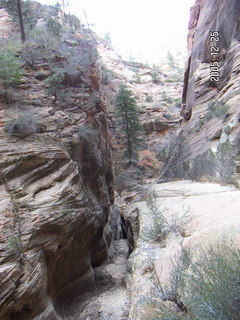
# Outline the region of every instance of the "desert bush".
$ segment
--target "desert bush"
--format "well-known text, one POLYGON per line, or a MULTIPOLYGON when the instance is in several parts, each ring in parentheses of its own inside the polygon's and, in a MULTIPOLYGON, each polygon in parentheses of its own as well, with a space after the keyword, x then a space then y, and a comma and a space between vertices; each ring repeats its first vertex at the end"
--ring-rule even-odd
POLYGON ((206 115, 205 116, 206 121, 207 121, 214 117, 217 118, 223 118, 227 115, 229 108, 230 107, 226 104, 221 103, 223 102, 217 102, 215 103, 209 103, 207 107, 208 111, 206 115))
POLYGON ((166 78, 165 83, 173 83, 177 81, 173 79, 172 79, 167 79, 166 78))
POLYGON ((179 260, 172 273, 170 282, 171 284, 170 295, 169 289, 165 290, 162 286, 158 286, 162 294, 163 300, 170 300, 175 303, 176 309, 167 308, 159 298, 159 319, 171 320, 176 319, 185 319, 194 320, 198 319, 211 320, 237 320, 240 316, 240 310, 239 306, 240 300, 240 285, 239 281, 240 267, 240 250, 232 245, 232 242, 223 240, 217 244, 211 245, 203 249, 199 249, 199 255, 194 258, 190 250, 183 249, 179 260))
POLYGON ((29 42, 28 42, 24 44, 21 51, 21 57, 22 59, 28 66, 33 67, 37 64, 38 60, 42 57, 44 57, 44 51, 45 51, 43 47, 33 43, 29 42))
POLYGON ((152 96, 147 94, 145 100, 145 101, 149 103, 152 102, 153 102, 153 97, 152 96))
POLYGON ((167 113, 163 113, 163 117, 168 120, 171 121, 173 119, 171 114, 167 113))
POLYGON ((128 189, 130 185, 130 183, 129 179, 127 179, 126 175, 124 173, 116 175, 114 181, 115 179, 115 187, 117 192, 120 193, 124 190, 128 189))
POLYGON ((170 104, 171 103, 173 103, 173 98, 168 95, 167 94, 165 90, 162 92, 162 100, 165 101, 170 104))
POLYGON ((41 81, 44 80, 46 80, 47 79, 49 75, 49 71, 48 70, 40 69, 42 70, 38 70, 34 75, 35 78, 41 81))
POLYGON ((100 71, 101 69, 101 83, 102 85, 106 85, 110 84, 111 80, 115 77, 118 76, 111 70, 110 70, 103 65, 102 64, 100 71))
POLYGON ((38 130, 38 123, 34 116, 31 113, 27 112, 29 113, 24 113, 16 118, 7 122, 4 128, 4 131, 8 133, 9 135, 14 136, 20 136, 22 137, 31 134, 36 133, 38 130))
POLYGON ((112 48, 112 42, 110 33, 106 33, 103 38, 107 45, 111 48, 112 48))
POLYGON ((0 72, 0 82, 3 86, 6 93, 8 89, 11 86, 20 82, 20 79, 23 73, 21 66, 14 54, 12 52, 4 50, 0 52, 0 67, 1 65, 0 72))
POLYGON ((59 38, 55 37, 45 29, 37 28, 35 28, 29 35, 28 39, 27 40, 23 46, 21 52, 21 58, 25 63, 31 67, 33 67, 41 60, 45 60, 50 62, 53 58, 53 53, 57 53, 59 48, 59 38))
POLYGON ((97 137, 98 132, 97 131, 96 129, 92 128, 88 125, 87 124, 83 124, 79 129, 78 134, 79 139, 87 139, 89 140, 95 137, 97 137))
POLYGON ((143 176, 143 174, 141 170, 137 168, 133 167, 132 167, 125 170, 119 170, 115 172, 115 185, 117 192, 121 192, 128 189, 129 190, 137 183, 142 180, 143 176))
POLYGON ((141 76, 138 70, 137 70, 134 75, 134 79, 137 83, 141 83, 141 76))
POLYGON ((222 118, 224 119, 227 115, 229 110, 229 106, 226 104, 221 103, 223 102, 217 102, 215 103, 209 103, 207 107, 207 112, 204 116, 204 117, 199 120, 195 127, 195 132, 199 132, 204 125, 205 123, 214 118, 222 118))
POLYGON ((166 147, 163 147, 157 154, 157 159, 162 162, 164 162, 168 157, 169 153, 169 149, 166 145, 166 147))
POLYGON ((66 98, 66 93, 62 84, 63 79, 64 77, 64 73, 62 69, 54 68, 56 69, 53 69, 52 75, 48 77, 45 81, 45 82, 48 86, 46 89, 46 93, 54 97, 53 103, 54 105, 60 100, 64 100, 65 96, 66 98))
POLYGON ((140 168, 145 168, 147 167, 153 169, 159 169, 159 165, 158 160, 153 152, 149 150, 142 150, 140 151, 139 152, 139 157, 137 165, 140 168))
POLYGON ((182 99, 183 98, 175 98, 173 101, 175 105, 176 108, 180 108, 181 107, 182 99))
POLYGON ((57 20, 51 17, 50 17, 47 22, 47 30, 55 36, 57 37, 61 37, 60 36, 63 30, 63 28, 60 22, 57 20))
POLYGON ((160 77, 158 72, 153 70, 150 74, 152 79, 152 82, 157 84, 158 83, 160 82, 160 77))
POLYGON ((12 251, 14 253, 19 255, 23 253, 23 249, 22 242, 19 236, 12 236, 9 240, 8 244, 7 245, 8 249, 12 251))
POLYGON ((65 14, 65 20, 68 25, 70 25, 71 29, 71 30, 76 31, 80 29, 81 27, 81 23, 79 19, 79 18, 72 14, 65 14))
POLYGON ((180 234, 181 236, 185 236, 185 226, 189 220, 190 218, 190 209, 183 208, 182 212, 178 212, 176 215, 167 217, 167 210, 163 208, 160 208, 158 204, 157 203, 157 197, 156 193, 152 190, 148 190, 147 202, 147 206, 151 212, 154 217, 154 225, 151 230, 150 230, 152 234, 154 234, 156 238, 162 238, 162 235, 166 236, 168 233, 172 232, 176 234, 180 234))
POLYGON ((98 58, 98 52, 94 44, 91 43, 91 41, 81 41, 83 42, 79 42, 77 47, 69 47, 69 46, 65 44, 61 44, 59 47, 59 51, 61 55, 65 58, 64 69, 66 73, 70 75, 74 75, 80 71, 78 70, 81 70, 85 72, 89 71, 89 68, 95 64, 98 58))
POLYGON ((228 125, 224 128, 224 132, 229 135, 229 133, 230 135, 233 130, 233 128, 229 125, 228 125))

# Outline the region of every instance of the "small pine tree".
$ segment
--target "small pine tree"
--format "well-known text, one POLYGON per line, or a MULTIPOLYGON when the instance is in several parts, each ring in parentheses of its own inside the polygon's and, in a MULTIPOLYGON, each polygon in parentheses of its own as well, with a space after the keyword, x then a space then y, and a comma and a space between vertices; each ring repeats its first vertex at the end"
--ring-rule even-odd
POLYGON ((6 99, 8 96, 8 89, 14 84, 20 83, 20 79, 22 75, 22 70, 20 65, 13 53, 12 53, 8 51, 2 51, 4 52, 0 52, 0 84, 3 86, 4 90, 3 94, 6 99))
POLYGON ((124 155, 127 159, 128 157, 130 164, 134 158, 137 158, 137 151, 141 144, 142 140, 141 135, 142 127, 139 118, 139 114, 137 104, 135 99, 131 90, 127 89, 126 85, 120 86, 120 88, 116 97, 115 107, 116 107, 120 122, 121 127, 123 132, 123 139, 125 148, 124 155))
POLYGON ((53 104, 55 105, 57 101, 64 98, 64 86, 62 85, 63 77, 64 76, 63 71, 58 69, 54 69, 52 75, 45 80, 45 82, 49 87, 46 89, 46 93, 50 95, 54 96, 53 104))
POLYGON ((168 64, 171 69, 175 69, 176 67, 176 62, 173 55, 168 51, 167 54, 167 60, 168 64))
POLYGON ((107 44, 111 49, 112 47, 112 43, 110 33, 106 33, 104 36, 104 39, 107 44))

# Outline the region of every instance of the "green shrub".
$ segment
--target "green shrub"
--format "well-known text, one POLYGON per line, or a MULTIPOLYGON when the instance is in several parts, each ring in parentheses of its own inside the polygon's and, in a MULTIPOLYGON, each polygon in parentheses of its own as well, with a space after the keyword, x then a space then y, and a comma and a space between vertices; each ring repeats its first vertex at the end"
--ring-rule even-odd
POLYGON ((103 65, 101 67, 101 83, 102 85, 106 85, 110 84, 112 79, 117 76, 112 70, 110 70, 103 65))
POLYGON ((80 29, 81 28, 81 24, 79 18, 72 14, 67 14, 66 13, 65 18, 66 23, 70 25, 72 31, 76 31, 80 29))
POLYGON ((227 115, 229 108, 229 106, 220 102, 215 102, 217 103, 209 103, 207 107, 207 112, 202 119, 199 120, 195 127, 195 132, 199 132, 205 123, 212 119, 213 118, 225 118, 227 115))
POLYGON ((163 117, 168 120, 171 121, 172 119, 172 115, 168 113, 163 113, 163 117))
POLYGON ((164 148, 160 150, 157 154, 157 159, 162 162, 166 161, 166 159, 167 159, 169 155, 169 151, 167 147, 164 147, 164 148))
POLYGON ((14 136, 18 136, 22 137, 27 135, 36 133, 38 130, 38 123, 35 118, 32 114, 28 112, 29 113, 24 113, 16 118, 7 122, 4 128, 4 131, 8 133, 9 135, 14 136))
POLYGON ((22 242, 19 236, 12 236, 9 241, 7 246, 9 250, 10 250, 16 254, 18 254, 18 255, 23 253, 23 249, 22 242))
POLYGON ((57 101, 62 100, 66 97, 66 92, 64 91, 64 87, 62 84, 63 79, 64 77, 64 73, 62 69, 58 69, 57 68, 53 69, 52 75, 45 80, 45 82, 48 86, 47 90, 46 88, 46 93, 54 97, 53 104, 55 105, 57 101))
POLYGON ((229 125, 228 125, 224 128, 224 132, 229 135, 229 133, 230 135, 233 130, 233 128, 229 125))
POLYGON ((222 118, 226 116, 229 109, 229 106, 226 104, 221 103, 223 102, 217 102, 215 103, 209 103, 207 107, 208 111, 206 115, 205 114, 205 118, 207 121, 213 117, 220 118, 222 118))
POLYGON ((93 138, 94 137, 96 137, 98 132, 97 131, 97 130, 92 128, 89 126, 85 124, 84 124, 79 128, 78 135, 79 139, 85 139, 89 140, 93 138))
POLYGON ((28 66, 33 67, 37 64, 38 60, 42 57, 44 57, 44 48, 38 45, 33 43, 28 42, 24 44, 21 51, 21 57, 22 59, 28 66))
POLYGON ((160 77, 158 72, 156 71, 152 71, 150 75, 151 75, 152 79, 152 82, 157 84, 158 83, 160 82, 160 77))
POLYGON ((159 65, 153 64, 152 66, 152 70, 155 71, 160 74, 161 73, 162 73, 161 67, 159 65))
POLYGON ((171 79, 167 79, 166 78, 165 83, 173 83, 177 81, 178 80, 171 79))
POLYGON ((54 36, 59 37, 60 37, 61 34, 63 30, 61 23, 55 19, 51 18, 49 18, 47 22, 47 30, 53 34, 54 36))
POLYGON ((103 38, 107 45, 111 48, 112 48, 112 42, 110 33, 106 33, 103 38))
POLYGON ((173 103, 173 98, 168 95, 167 95, 166 91, 163 91, 162 94, 162 100, 165 101, 170 104, 171 103, 173 103))
POLYGON ((38 62, 42 60, 51 61, 53 58, 53 53, 55 53, 59 51, 59 39, 45 29, 37 28, 30 33, 28 38, 24 45, 23 46, 21 52, 21 58, 23 62, 24 62, 31 67, 34 67, 38 62))
POLYGON ((44 80, 46 80, 47 79, 49 75, 49 71, 45 70, 38 70, 34 75, 35 78, 41 81, 44 80))
POLYGON ((136 71, 134 76, 135 80, 137 83, 141 83, 141 77, 139 71, 136 71))
POLYGON ((147 94, 145 100, 145 101, 149 103, 152 102, 153 102, 153 97, 152 96, 147 94))
POLYGON ((131 190, 131 188, 141 181, 143 177, 143 173, 140 169, 133 167, 126 170, 123 170, 115 172, 115 185, 117 192, 121 193, 122 191, 127 190, 131 190))
POLYGON ((7 95, 7 90, 8 92, 9 87, 20 82, 20 79, 23 73, 20 64, 17 59, 12 52, 8 51, 3 51, 1 52, 0 53, 0 84, 3 85, 4 89, 4 94, 7 95))
POLYGON ((167 54, 167 60, 168 64, 171 69, 175 69, 177 64, 173 55, 168 51, 167 54))
MULTIPOLYGON (((64 69, 66 73, 70 74, 68 75, 73 75, 79 72, 80 69, 85 71, 95 64, 97 60, 99 55, 97 50, 94 44, 91 43, 91 41, 81 41, 83 42, 79 43, 77 48, 70 48, 65 44, 61 45, 60 49, 59 50, 61 54, 65 59, 64 69)), ((109 76, 110 76, 110 72, 107 72, 109 76)))
POLYGON ((181 107, 182 99, 183 98, 175 98, 173 101, 175 105, 176 108, 180 108, 181 107))

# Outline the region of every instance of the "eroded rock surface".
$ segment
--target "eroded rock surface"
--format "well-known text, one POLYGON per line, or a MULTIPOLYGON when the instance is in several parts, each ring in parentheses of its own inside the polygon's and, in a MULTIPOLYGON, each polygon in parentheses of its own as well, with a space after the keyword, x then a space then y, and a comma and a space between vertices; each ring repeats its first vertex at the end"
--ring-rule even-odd
MULTIPOLYGON (((84 162, 79 156, 78 163, 72 160, 65 148, 48 136, 36 136, 24 141, 9 140, 6 136, 1 135, 1 142, 1 232, 1 266, 0 270, 1 278, 1 319, 28 319, 42 312, 50 304, 54 310, 61 314, 61 304, 77 292, 84 290, 81 285, 82 279, 87 278, 85 286, 93 282, 93 273, 92 266, 97 265, 107 258, 107 245, 103 237, 103 231, 108 219, 109 207, 112 201, 111 186, 111 167, 103 167, 103 162, 109 161, 98 148, 93 155, 88 157, 88 165, 89 171, 85 171, 84 162), (95 188, 91 188, 91 179, 94 179, 95 188)), ((79 149, 79 153, 88 151, 79 149)), ((46 315, 44 319, 51 319, 46 315)))
MULTIPOLYGON (((0 320, 20 319, 51 320, 62 319, 65 304, 75 296, 87 291, 95 282, 93 268, 99 265, 108 258, 108 249, 113 239, 112 222, 110 216, 110 207, 113 202, 114 196, 112 165, 107 117, 99 86, 97 66, 94 60, 88 68, 80 66, 74 77, 66 71, 63 86, 68 95, 68 99, 54 103, 51 95, 47 94, 44 79, 50 75, 55 62, 59 68, 58 61, 51 60, 52 66, 48 65, 44 59, 38 58, 34 68, 25 65, 21 84, 9 90, 10 104, 2 98, 0 102, 0 280, 1 285, 0 296, 0 320)), ((91 50, 87 32, 84 34, 73 36, 77 54, 91 50)), ((116 225, 119 218, 113 216, 116 225)))
POLYGON ((3 39, 8 38, 11 33, 13 32, 15 26, 14 25, 11 18, 8 13, 4 9, 0 8, 0 39, 3 38, 3 39))
POLYGON ((189 54, 185 74, 183 94, 183 103, 181 113, 183 120, 182 126, 179 130, 175 148, 166 162, 163 174, 166 177, 188 178, 202 180, 208 179, 229 183, 239 183, 239 114, 238 110, 239 96, 239 18, 237 13, 239 9, 239 3, 233 0, 229 0, 222 2, 215 0, 196 0, 195 4, 191 11, 191 16, 189 26, 188 46, 189 54), (217 80, 211 81, 210 71, 216 72, 217 80), (218 38, 210 38, 210 32, 219 32, 218 38), (218 55, 211 55, 215 47, 218 55), (211 63, 215 68, 210 69, 211 63))

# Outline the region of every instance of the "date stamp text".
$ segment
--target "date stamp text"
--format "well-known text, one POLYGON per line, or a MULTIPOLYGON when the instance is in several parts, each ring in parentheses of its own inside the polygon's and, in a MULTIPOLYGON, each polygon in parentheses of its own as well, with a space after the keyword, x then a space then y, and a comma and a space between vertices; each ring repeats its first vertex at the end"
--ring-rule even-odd
POLYGON ((211 31, 209 36, 210 38, 210 53, 211 57, 210 66, 210 81, 214 82, 218 82, 219 80, 219 70, 220 66, 219 62, 220 58, 220 48, 219 43, 220 39, 219 32, 217 31, 211 31))

